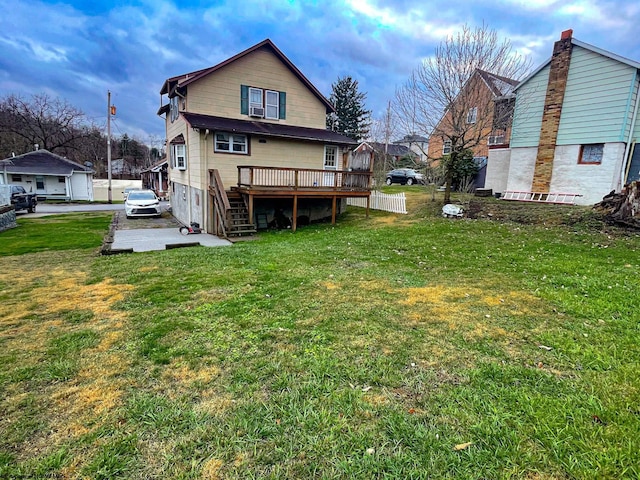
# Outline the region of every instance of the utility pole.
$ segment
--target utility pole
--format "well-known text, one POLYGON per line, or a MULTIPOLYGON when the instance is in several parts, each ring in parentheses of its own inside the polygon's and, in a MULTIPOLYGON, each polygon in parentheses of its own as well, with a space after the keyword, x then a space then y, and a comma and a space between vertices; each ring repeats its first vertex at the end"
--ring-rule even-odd
POLYGON ((111 204, 112 202, 112 181, 111 158, 111 126, 110 124, 112 108, 111 107, 111 93, 112 92, 108 91, 108 100, 107 123, 107 159, 108 181, 108 203, 111 204))

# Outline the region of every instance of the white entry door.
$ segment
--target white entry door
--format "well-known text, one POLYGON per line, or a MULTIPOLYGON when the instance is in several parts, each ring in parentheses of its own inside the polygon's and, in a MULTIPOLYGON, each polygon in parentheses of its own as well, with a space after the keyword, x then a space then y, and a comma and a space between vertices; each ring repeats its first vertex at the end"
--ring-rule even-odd
POLYGON ((327 170, 323 176, 323 186, 336 186, 335 172, 338 166, 338 146, 332 146, 326 145, 324 152, 324 170, 327 170))

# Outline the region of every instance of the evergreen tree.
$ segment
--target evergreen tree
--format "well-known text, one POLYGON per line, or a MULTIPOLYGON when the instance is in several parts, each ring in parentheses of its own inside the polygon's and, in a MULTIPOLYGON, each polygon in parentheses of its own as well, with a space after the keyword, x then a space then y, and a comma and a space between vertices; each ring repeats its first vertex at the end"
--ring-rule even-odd
POLYGON ((327 128, 359 141, 368 136, 371 123, 370 119, 371 115, 371 111, 365 109, 366 94, 358 91, 358 81, 348 76, 342 78, 338 78, 337 82, 332 84, 332 92, 329 99, 336 109, 336 113, 327 115, 327 128))

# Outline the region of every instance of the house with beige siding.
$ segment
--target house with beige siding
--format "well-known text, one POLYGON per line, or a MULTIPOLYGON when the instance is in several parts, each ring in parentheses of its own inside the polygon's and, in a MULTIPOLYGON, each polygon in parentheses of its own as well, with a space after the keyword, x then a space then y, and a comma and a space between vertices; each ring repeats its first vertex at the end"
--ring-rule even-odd
POLYGON ((516 100, 511 138, 509 148, 490 150, 485 186, 499 193, 518 192, 519 198, 531 201, 553 201, 558 198, 570 198, 579 204, 590 205, 598 202, 611 191, 620 191, 624 185, 640 177, 640 149, 635 147, 640 131, 640 63, 619 56, 573 38, 571 30, 566 30, 554 45, 552 57, 515 88, 516 100))
POLYGON ((184 223, 197 222, 209 232, 225 236, 254 231, 256 227, 263 227, 285 216, 294 230, 300 217, 305 222, 328 216, 334 220, 347 196, 369 196, 371 177, 369 167, 355 169, 349 162, 351 149, 357 143, 349 138, 326 129, 326 114, 334 111, 333 106, 284 54, 268 39, 214 66, 167 79, 161 89, 161 107, 157 113, 165 117, 168 158, 169 194, 174 215, 184 223))

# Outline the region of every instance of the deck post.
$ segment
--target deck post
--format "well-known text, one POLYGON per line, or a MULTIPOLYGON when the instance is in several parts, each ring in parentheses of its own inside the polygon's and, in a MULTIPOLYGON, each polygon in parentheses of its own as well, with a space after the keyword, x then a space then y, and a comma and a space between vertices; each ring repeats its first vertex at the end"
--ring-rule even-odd
POLYGON ((332 198, 332 224, 335 225, 336 223, 336 219, 337 201, 337 197, 334 195, 332 198))
POLYGON ((248 199, 248 209, 249 221, 254 224, 253 219, 254 203, 254 199, 252 194, 249 194, 248 199))
POLYGON ((370 202, 371 195, 368 195, 366 201, 366 216, 367 220, 369 218, 370 202))
POLYGON ((293 199, 293 210, 292 217, 293 215, 292 222, 292 231, 295 232, 297 228, 297 220, 298 200, 298 196, 294 194, 293 199))

